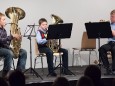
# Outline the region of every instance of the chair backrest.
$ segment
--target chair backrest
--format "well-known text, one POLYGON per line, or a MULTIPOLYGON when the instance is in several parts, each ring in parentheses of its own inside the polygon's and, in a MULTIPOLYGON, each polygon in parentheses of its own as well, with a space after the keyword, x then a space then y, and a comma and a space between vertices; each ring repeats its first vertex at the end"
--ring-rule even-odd
POLYGON ((35 39, 35 55, 38 56, 39 54, 38 46, 36 38, 35 39))
POLYGON ((87 32, 83 32, 81 45, 81 49, 96 49, 96 39, 88 39, 87 32))

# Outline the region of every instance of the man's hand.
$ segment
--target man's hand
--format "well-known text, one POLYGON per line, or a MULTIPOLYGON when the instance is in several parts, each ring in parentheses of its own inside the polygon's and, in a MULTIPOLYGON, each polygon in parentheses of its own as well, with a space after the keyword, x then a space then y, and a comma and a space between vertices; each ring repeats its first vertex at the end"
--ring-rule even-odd
POLYGON ((13 38, 18 39, 16 40, 21 40, 22 38, 22 36, 18 34, 13 34, 13 36, 12 34, 13 38))

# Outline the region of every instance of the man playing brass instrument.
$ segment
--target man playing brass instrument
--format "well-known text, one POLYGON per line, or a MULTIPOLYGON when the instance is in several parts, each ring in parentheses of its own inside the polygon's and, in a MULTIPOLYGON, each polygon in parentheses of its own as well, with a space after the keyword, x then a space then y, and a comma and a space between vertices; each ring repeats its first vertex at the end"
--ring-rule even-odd
MULTIPOLYGON (((11 67, 11 64, 13 60, 14 56, 14 54, 9 46, 12 39, 13 40, 14 39, 21 40, 22 37, 21 36, 17 34, 13 34, 9 36, 7 36, 7 33, 5 29, 4 30, 5 23, 6 25, 5 15, 1 13, 0 14, 0 57, 3 57, 4 59, 4 65, 2 75, 3 78, 7 78, 7 75, 11 67)), ((27 53, 24 49, 20 49, 19 57, 17 65, 17 70, 23 71, 21 70, 25 69, 26 61, 27 57, 27 53)))
POLYGON ((101 46, 99 50, 100 56, 104 66, 106 69, 106 74, 114 74, 115 76, 115 10, 113 10, 112 12, 111 10, 110 16, 111 24, 111 28, 113 37, 108 39, 108 43, 101 46), (112 57, 112 67, 111 69, 107 56, 107 52, 110 51, 111 51, 112 57))
MULTIPOLYGON (((57 75, 54 70, 53 67, 53 52, 47 45, 47 41, 45 35, 47 31, 48 25, 47 24, 47 20, 45 18, 41 18, 39 21, 39 27, 37 33, 36 39, 38 44, 40 54, 41 53, 46 53, 48 66, 48 70, 50 75, 53 76, 57 76, 57 75)), ((63 52, 62 59, 63 63, 62 61, 64 67, 67 69, 68 69, 68 51, 66 49, 60 48, 59 51, 62 52, 63 52)), ((71 75, 71 73, 64 69, 63 72, 65 75, 71 75)))

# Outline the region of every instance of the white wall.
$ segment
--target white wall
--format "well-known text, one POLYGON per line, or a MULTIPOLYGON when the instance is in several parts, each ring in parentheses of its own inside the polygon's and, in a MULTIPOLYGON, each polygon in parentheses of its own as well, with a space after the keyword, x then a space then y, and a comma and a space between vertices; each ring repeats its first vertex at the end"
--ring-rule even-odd
MULTIPOLYGON (((50 25, 51 21, 51 17, 50 16, 52 13, 57 15, 61 17, 64 21, 66 23, 73 23, 73 27, 72 34, 70 39, 66 39, 62 40, 63 47, 68 49, 69 51, 69 65, 73 64, 71 62, 72 47, 80 47, 81 39, 82 34, 85 29, 84 23, 87 22, 91 21, 92 22, 97 22, 102 19, 107 20, 109 20, 109 14, 111 10, 115 9, 115 5, 114 0, 22 0, 3 0, 1 1, 0 2, 0 12, 2 12, 4 13, 7 8, 13 6, 23 8, 21 9, 25 10, 26 14, 25 18, 19 21, 19 26, 21 27, 22 35, 28 24, 38 24, 38 20, 42 17, 46 18, 48 21, 50 25)), ((29 57, 29 41, 27 38, 23 38, 22 47, 23 48, 27 50, 28 54, 27 64, 26 67, 28 68, 30 64, 29 57)), ((82 62, 83 64, 84 65, 88 64, 88 53, 83 54, 82 62)), ((33 52, 33 57, 32 57, 34 60, 34 44, 33 44, 32 44, 33 52)), ((92 64, 94 60, 97 59, 94 55, 92 58, 92 64)), ((106 43, 106 40, 101 40, 101 44, 106 43)), ((6 28, 9 33, 9 25, 7 25, 6 28)), ((10 19, 7 18, 7 22, 10 22, 10 19)), ((44 65, 47 66, 46 59, 44 65)), ((35 41, 32 41, 32 43, 34 42, 35 41)), ((40 67, 40 64, 39 66, 36 67, 40 67)), ((33 38, 31 39, 33 40, 33 38)), ((37 30, 37 27, 36 28, 37 30)))

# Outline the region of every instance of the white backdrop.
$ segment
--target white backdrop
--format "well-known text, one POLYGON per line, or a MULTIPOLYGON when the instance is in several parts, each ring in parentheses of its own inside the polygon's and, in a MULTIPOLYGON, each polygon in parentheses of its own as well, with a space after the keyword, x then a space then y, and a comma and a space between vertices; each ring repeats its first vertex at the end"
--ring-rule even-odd
MULTIPOLYGON (((61 17, 64 21, 64 23, 73 23, 73 25, 72 34, 70 39, 63 39, 62 42, 63 47, 68 49, 69 53, 69 64, 71 67, 72 61, 72 48, 75 47, 80 47, 81 43, 81 39, 83 31, 85 31, 85 28, 84 23, 87 22, 92 21, 90 22, 98 21, 102 19, 107 20, 109 20, 109 15, 111 10, 115 9, 115 5, 114 0, 1 0, 0 3, 0 12, 5 13, 5 10, 9 7, 18 7, 22 8, 25 12, 26 14, 25 18, 19 21, 19 25, 21 29, 22 34, 22 36, 24 32, 27 26, 27 25, 32 24, 38 24, 38 20, 43 17, 47 19, 50 25, 51 21, 51 17, 50 16, 52 13, 57 15, 61 17)), ((22 44, 22 48, 26 49, 28 53, 28 57, 26 67, 27 69, 30 65, 29 46, 29 41, 27 38, 23 38, 22 44)), ((88 53, 82 53, 82 63, 83 65, 87 65, 88 63, 88 53)), ((32 38, 32 57, 34 61, 34 41, 33 39, 35 38, 32 38)), ((93 61, 98 58, 95 57, 97 56, 92 56, 91 60, 93 65, 93 61)), ((101 39, 101 44, 102 44, 106 43, 106 39, 101 39)), ((45 59, 44 57, 44 66, 47 67, 46 57, 45 59)), ((10 26, 8 25, 7 24, 6 28, 9 34, 9 32, 10 26)), ((10 19, 6 18, 8 23, 10 22, 10 19)), ((41 67, 40 63, 37 67, 41 67)), ((37 30, 37 26, 35 29, 37 30)), ((78 62, 77 65, 79 65, 78 62)))

